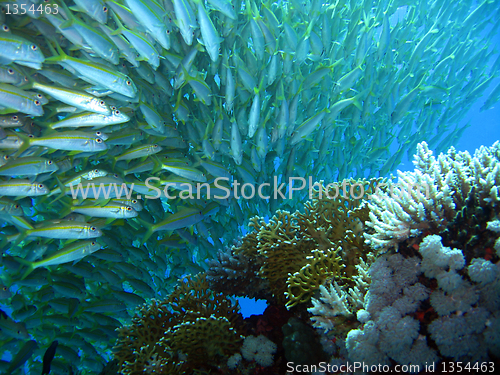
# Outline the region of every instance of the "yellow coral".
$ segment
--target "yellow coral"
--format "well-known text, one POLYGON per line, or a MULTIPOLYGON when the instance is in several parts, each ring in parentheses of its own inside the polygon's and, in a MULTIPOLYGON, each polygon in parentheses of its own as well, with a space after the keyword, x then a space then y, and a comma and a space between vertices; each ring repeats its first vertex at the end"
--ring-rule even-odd
POLYGON ((308 263, 297 272, 287 278, 287 283, 288 291, 285 293, 289 302, 285 303, 288 309, 299 303, 307 302, 315 291, 324 283, 327 278, 332 278, 340 275, 343 265, 341 265, 341 257, 337 256, 339 252, 340 248, 336 249, 331 249, 323 250, 313 250, 311 255, 307 257, 308 263))
POLYGON ((257 217, 252 218, 249 225, 255 230, 244 237, 241 246, 233 248, 234 253, 243 254, 261 265, 255 276, 268 280, 274 300, 279 303, 283 303, 288 299, 287 307, 291 307, 301 302, 307 302, 316 288, 329 277, 352 278, 356 273, 356 266, 362 259, 366 259, 367 247, 364 242, 364 223, 368 218, 369 211, 362 199, 354 198, 374 193, 376 185, 382 179, 356 180, 351 179, 344 184, 348 189, 348 194, 343 195, 343 186, 338 190, 342 193, 332 199, 325 186, 316 186, 311 200, 305 203, 304 212, 297 211, 293 213, 278 210, 268 223, 257 217))

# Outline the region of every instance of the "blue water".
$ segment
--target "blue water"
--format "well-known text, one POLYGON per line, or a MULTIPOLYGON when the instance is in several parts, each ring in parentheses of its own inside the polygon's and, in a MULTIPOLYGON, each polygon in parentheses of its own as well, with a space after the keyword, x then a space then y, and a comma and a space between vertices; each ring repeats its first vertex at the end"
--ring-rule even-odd
MULTIPOLYGON (((468 151, 472 156, 476 150, 482 146, 490 147, 495 141, 500 140, 500 103, 496 103, 494 107, 480 113, 480 109, 483 105, 492 91, 500 82, 500 72, 495 72, 497 78, 493 79, 488 88, 477 102, 470 109, 459 125, 460 128, 468 123, 471 125, 464 132, 457 144, 453 145, 458 151, 468 151)), ((261 314, 267 306, 266 301, 243 298, 238 298, 243 316, 247 317, 253 314, 261 314)), ((398 169, 402 171, 412 171, 414 168, 412 160, 405 157, 398 169)), ((492 43, 492 48, 500 51, 500 33, 492 43)), ((489 61, 490 68, 493 63, 494 58, 489 61)))

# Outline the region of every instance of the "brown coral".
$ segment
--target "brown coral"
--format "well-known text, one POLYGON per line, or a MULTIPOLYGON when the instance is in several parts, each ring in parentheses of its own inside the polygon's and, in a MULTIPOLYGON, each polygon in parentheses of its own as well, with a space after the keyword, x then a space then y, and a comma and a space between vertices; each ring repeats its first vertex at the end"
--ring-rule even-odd
POLYGON ((162 340, 162 344, 175 352, 180 352, 186 355, 188 362, 194 364, 200 364, 213 361, 221 357, 228 357, 239 351, 244 338, 236 332, 229 320, 225 317, 218 317, 212 315, 209 317, 199 317, 191 321, 185 321, 169 329, 162 340))
POLYGON ((238 305, 233 306, 232 302, 223 294, 214 292, 209 289, 205 274, 200 274, 193 277, 189 276, 181 280, 169 297, 163 301, 152 300, 150 304, 146 304, 140 308, 130 324, 119 329, 119 338, 114 350, 123 374, 167 374, 185 373, 190 369, 209 368, 227 360, 227 357, 238 351, 242 341, 241 331, 243 326, 243 319, 238 310, 238 305))
POLYGON ((249 285, 261 285, 253 280, 258 279, 268 281, 274 303, 286 304, 289 308, 308 300, 317 288, 328 278, 350 278, 357 272, 355 266, 367 255, 363 237, 364 223, 368 218, 368 209, 361 199, 357 198, 374 192, 376 185, 381 179, 371 180, 348 180, 338 189, 341 193, 333 198, 325 186, 316 185, 312 192, 312 199, 305 204, 304 211, 292 213, 278 210, 275 215, 267 222, 257 217, 252 218, 249 224, 254 230, 242 239, 241 245, 232 247, 231 253, 219 257, 219 262, 211 263, 210 278, 211 284, 230 285, 235 295, 256 296, 248 291, 249 285), (244 267, 245 273, 235 274, 240 263, 234 261, 242 258, 253 261, 251 267, 244 267), (232 279, 237 279, 237 283, 231 283, 232 279))

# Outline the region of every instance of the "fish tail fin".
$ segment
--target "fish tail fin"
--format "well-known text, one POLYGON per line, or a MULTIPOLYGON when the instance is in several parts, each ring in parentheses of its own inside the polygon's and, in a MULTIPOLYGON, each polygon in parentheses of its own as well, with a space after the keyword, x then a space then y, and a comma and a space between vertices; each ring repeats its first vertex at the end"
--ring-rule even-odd
POLYGON ((153 225, 140 218, 137 218, 137 219, 143 226, 147 228, 147 230, 143 237, 142 241, 143 245, 151 236, 154 232, 154 230, 153 225))
POLYGON ((16 152, 14 155, 14 159, 18 157, 30 147, 31 143, 31 138, 26 135, 19 132, 15 134, 22 142, 22 143, 20 147, 16 152))
POLYGON ((18 257, 14 257, 14 258, 17 262, 22 264, 28 267, 28 268, 25 272, 21 278, 21 280, 23 280, 36 268, 34 262, 28 261, 22 258, 18 257))
POLYGON ((111 35, 117 35, 121 34, 122 30, 125 30, 125 28, 114 11, 111 11, 112 18, 113 18, 118 28, 118 29, 112 32, 111 31, 111 35))
POLYGON ((359 100, 358 100, 356 96, 353 100, 353 105, 361 111, 363 110, 361 109, 363 109, 361 104, 359 100))
POLYGON ((65 201, 65 199, 61 199, 60 202, 64 207, 63 208, 59 213, 60 215, 60 217, 64 217, 72 213, 72 209, 73 205, 65 201))
POLYGON ((54 50, 54 48, 50 42, 46 44, 54 56, 46 58, 45 57, 44 63, 55 64, 56 64, 63 60, 67 57, 67 55, 56 40, 52 40, 56 47, 54 50))
POLYGON ((13 244, 12 247, 15 247, 21 243, 28 235, 28 230, 23 230, 21 229, 19 233, 15 239, 13 244))
POLYGON ((66 195, 66 189, 65 185, 61 182, 58 176, 55 176, 59 189, 60 187, 61 192, 54 200, 50 202, 51 205, 62 198, 66 195))

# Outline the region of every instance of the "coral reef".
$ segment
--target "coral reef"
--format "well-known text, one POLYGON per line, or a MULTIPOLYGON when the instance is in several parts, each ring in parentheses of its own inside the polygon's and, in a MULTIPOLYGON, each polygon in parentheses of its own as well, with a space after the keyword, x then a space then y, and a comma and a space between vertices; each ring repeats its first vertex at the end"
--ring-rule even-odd
POLYGON ((368 209, 359 197, 366 193, 373 193, 380 178, 370 180, 353 180, 345 181, 343 194, 338 193, 343 191, 338 184, 323 186, 323 182, 316 184, 311 191, 312 199, 305 203, 304 212, 297 211, 293 213, 278 210, 268 223, 257 217, 251 218, 250 225, 254 230, 245 236, 239 245, 231 247, 230 252, 219 253, 218 261, 211 261, 207 277, 213 290, 225 290, 226 285, 233 295, 254 297, 258 296, 278 304, 284 303, 289 308, 308 302, 316 290, 328 279, 338 279, 345 283, 354 284, 353 276, 357 274, 356 265, 366 258, 367 250, 362 234, 364 221, 368 219, 368 209), (262 293, 263 285, 269 285, 270 294, 266 295, 262 293), (351 194, 345 192, 349 185, 351 194), (337 190, 337 195, 333 196, 332 190, 337 190))
POLYGON ((313 307, 307 309, 314 315, 311 319, 322 334, 324 349, 332 355, 331 361, 363 361, 366 365, 392 364, 417 365, 422 369, 425 364, 445 360, 474 362, 481 361, 497 361, 500 357, 500 333, 498 320, 500 305, 500 266, 498 250, 499 232, 497 223, 499 211, 497 187, 500 143, 496 142, 492 147, 478 149, 474 156, 451 149, 435 158, 424 143, 418 145, 414 172, 399 172, 399 185, 389 181, 387 189, 369 197, 370 220, 366 221, 367 229, 364 236, 378 257, 370 264, 361 293, 365 295, 356 299, 361 304, 353 304, 352 293, 335 281, 320 288, 321 299, 313 299, 313 307), (428 188, 427 197, 417 189, 403 191, 402 183, 424 184, 428 188), (346 333, 343 318, 357 319, 346 333), (337 340, 337 345, 332 347, 331 340, 337 340))
POLYGON ((417 153, 414 157, 415 172, 398 172, 399 181, 395 183, 389 179, 387 190, 374 195, 368 204, 370 211, 370 220, 366 223, 374 232, 365 234, 367 243, 379 251, 384 251, 411 237, 415 237, 426 231, 438 232, 445 229, 453 220, 459 211, 471 201, 477 201, 478 206, 496 206, 498 199, 498 186, 500 182, 500 143, 496 142, 491 148, 481 147, 472 158, 468 152, 457 152, 452 146, 446 154, 440 154, 436 159, 424 141, 417 145, 417 153))
POLYGON ((205 274, 199 274, 193 278, 188 277, 180 282, 168 298, 163 301, 153 300, 139 309, 130 325, 120 328, 118 342, 114 349, 123 374, 138 374, 146 372, 152 374, 183 374, 198 369, 208 369, 221 363, 225 363, 229 357, 238 351, 243 341, 243 337, 240 333, 243 326, 243 320, 238 310, 225 295, 209 291, 205 274))
POLYGON ((500 209, 497 198, 499 143, 477 151, 474 156, 451 149, 435 158, 423 142, 414 158, 415 172, 399 172, 399 185, 391 181, 371 180, 347 181, 358 190, 365 189, 364 200, 344 195, 329 197, 329 187, 317 184, 302 212, 278 211, 268 222, 255 216, 249 223, 253 230, 231 247, 219 252, 217 261, 212 259, 208 273, 181 282, 164 302, 152 301, 150 305, 144 305, 130 327, 121 328, 117 355, 123 373, 132 374, 140 368, 149 373, 184 373, 213 370, 238 374, 268 374, 283 373, 286 362, 308 367, 324 360, 335 366, 356 361, 369 365, 411 365, 410 371, 417 372, 426 364, 442 361, 497 361, 500 357, 500 209), (243 319, 227 295, 263 298, 270 303, 264 314, 243 319), (424 190, 404 188, 409 184, 423 184, 424 190))

